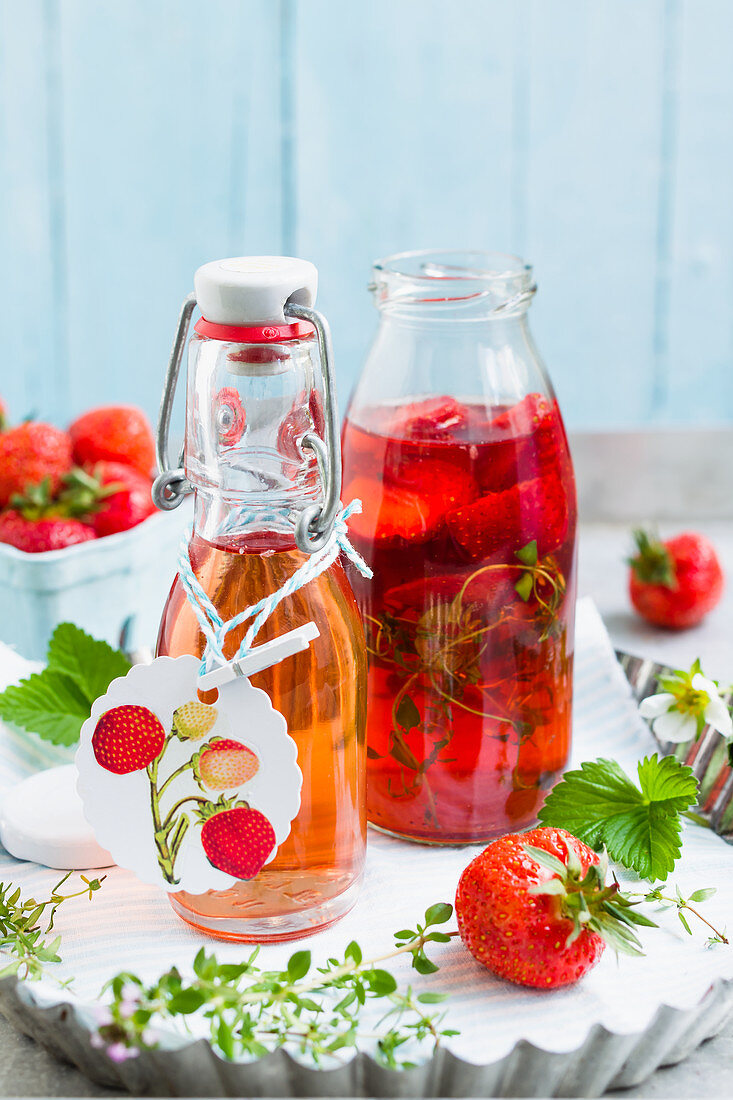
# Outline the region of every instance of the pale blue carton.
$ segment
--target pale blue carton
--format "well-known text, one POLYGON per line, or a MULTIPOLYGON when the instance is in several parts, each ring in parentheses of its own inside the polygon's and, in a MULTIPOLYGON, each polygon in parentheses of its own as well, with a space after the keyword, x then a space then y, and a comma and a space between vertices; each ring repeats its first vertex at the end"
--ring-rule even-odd
POLYGON ((128 647, 154 647, 161 613, 177 569, 177 553, 183 533, 190 522, 191 510, 185 505, 172 512, 156 513, 131 530, 57 551, 35 554, 26 553, 0 543, 0 640, 15 647, 26 658, 44 660, 49 636, 60 621, 72 621, 96 637, 119 646, 123 623, 132 616, 128 647))

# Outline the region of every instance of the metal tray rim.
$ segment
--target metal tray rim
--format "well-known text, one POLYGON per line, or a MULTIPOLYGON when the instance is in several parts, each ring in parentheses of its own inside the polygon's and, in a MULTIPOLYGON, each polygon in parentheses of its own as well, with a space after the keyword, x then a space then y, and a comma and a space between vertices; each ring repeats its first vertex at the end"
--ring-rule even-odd
POLYGON ((256 1061, 225 1061, 205 1040, 170 1034, 173 1043, 120 1064, 112 1063, 103 1052, 91 1046, 91 1031, 82 1013, 91 1006, 64 1000, 41 1003, 29 983, 10 976, 0 980, 0 1010, 14 1026, 100 1084, 153 1095, 374 1096, 600 1096, 607 1088, 637 1085, 662 1065, 674 1064, 719 1031, 733 1007, 733 979, 717 978, 697 1004, 687 1009, 661 1003, 646 1029, 625 1033, 611 1031, 602 1024, 591 1025, 582 1044, 567 1052, 549 1051, 524 1038, 502 1057, 488 1064, 464 1060, 445 1048, 412 1070, 393 1070, 379 1065, 369 1053, 357 1052, 342 1066, 325 1069, 307 1065, 285 1051, 276 1051, 256 1061))

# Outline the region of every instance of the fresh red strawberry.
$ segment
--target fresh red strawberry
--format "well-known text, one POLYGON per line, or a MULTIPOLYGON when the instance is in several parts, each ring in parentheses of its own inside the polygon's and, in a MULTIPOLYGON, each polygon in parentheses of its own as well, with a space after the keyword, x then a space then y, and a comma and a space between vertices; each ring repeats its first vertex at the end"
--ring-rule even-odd
POLYGON ((485 558, 501 549, 515 551, 533 540, 537 540, 539 556, 544 556, 556 550, 566 538, 569 521, 568 501, 560 479, 534 478, 497 493, 491 493, 464 507, 448 512, 446 519, 451 536, 466 557, 473 561, 485 558))
POLYGON ((259 760, 254 752, 238 741, 226 739, 218 739, 212 741, 199 752, 197 764, 198 775, 205 788, 218 791, 238 788, 254 776, 259 769, 259 760))
POLYGON ((0 542, 10 545, 28 553, 37 553, 61 549, 95 539, 95 534, 91 527, 77 519, 60 516, 53 516, 36 519, 28 519, 18 510, 10 509, 0 514, 0 542))
POLYGON ((696 625, 719 603, 724 588, 724 575, 714 547, 707 538, 697 532, 686 532, 664 541, 643 530, 636 530, 634 534, 637 552, 630 560, 629 591, 633 606, 642 617, 657 626, 673 629, 682 629, 696 625))
POLYGON ((101 481, 102 486, 109 487, 117 485, 122 487, 101 502, 99 509, 92 517, 92 522, 98 537, 104 536, 127 530, 137 525, 156 511, 151 495, 152 481, 149 476, 121 463, 101 462, 94 469, 94 476, 101 481))
POLYGON ((28 421, 7 430, 0 435, 0 507, 7 505, 14 494, 21 494, 30 486, 36 485, 47 479, 52 494, 56 492, 63 476, 72 465, 72 445, 69 435, 51 425, 42 422, 28 421))
POLYGON ((62 506, 72 514, 87 519, 99 538, 131 529, 156 511, 151 494, 152 482, 149 477, 130 466, 117 462, 99 462, 90 471, 76 467, 64 478, 65 488, 59 499, 62 506))
POLYGON ((164 747, 166 738, 164 728, 155 714, 143 705, 125 704, 106 711, 97 722, 92 739, 94 756, 102 768, 119 775, 126 774, 144 769, 160 755, 164 747))
POLYGON ((237 806, 215 812, 204 821, 201 832, 201 842, 209 862, 215 867, 238 879, 252 879, 259 873, 276 844, 274 829, 268 819, 260 811, 244 806, 237 806))
POLYGON ((618 885, 605 886, 605 869, 596 853, 564 829, 542 828, 519 834, 509 834, 493 842, 467 866, 460 879, 455 904, 459 931, 466 948, 482 964, 503 979, 537 988, 550 989, 576 982, 599 961, 607 942, 618 951, 639 954, 638 943, 629 926, 634 923, 647 923, 643 918, 635 918, 629 902, 619 893, 618 885))
POLYGON ((238 391, 231 387, 223 387, 217 392, 214 402, 214 415, 220 442, 228 446, 232 446, 239 442, 244 432, 246 424, 246 415, 238 391))
POLYGON ((120 462, 138 469, 141 473, 149 475, 153 467, 155 455, 152 429, 145 414, 135 406, 120 406, 98 407, 82 415, 71 424, 69 431, 73 442, 74 460, 80 465, 91 465, 104 460, 120 462))

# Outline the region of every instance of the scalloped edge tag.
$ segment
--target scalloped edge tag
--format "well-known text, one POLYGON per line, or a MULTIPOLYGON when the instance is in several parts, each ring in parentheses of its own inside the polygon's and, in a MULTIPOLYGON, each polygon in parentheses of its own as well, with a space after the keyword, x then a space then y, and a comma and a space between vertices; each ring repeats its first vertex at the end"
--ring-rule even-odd
MULTIPOLYGON (((117 864, 133 871, 141 881, 171 893, 183 890, 195 894, 230 888, 236 882, 252 879, 274 859, 299 810, 303 776, 297 761, 297 744, 288 734, 286 721, 263 690, 253 687, 246 675, 238 672, 217 687, 218 696, 212 705, 198 699, 200 661, 194 656, 158 657, 151 664, 134 666, 126 676, 112 681, 105 695, 97 699, 81 730, 76 762, 79 775, 77 789, 98 842, 109 851, 117 864)), ((272 664, 283 658, 273 653, 272 664)))

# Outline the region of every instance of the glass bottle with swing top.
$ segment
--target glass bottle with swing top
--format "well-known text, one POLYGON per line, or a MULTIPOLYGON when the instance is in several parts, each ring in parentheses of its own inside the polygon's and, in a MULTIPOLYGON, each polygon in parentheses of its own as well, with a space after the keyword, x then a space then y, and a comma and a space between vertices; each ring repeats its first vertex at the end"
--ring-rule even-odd
MULTIPOLYGON (((170 364, 159 428, 159 476, 153 492, 160 507, 173 508, 192 487, 195 518, 187 557, 194 577, 224 623, 277 591, 330 540, 340 501, 340 455, 327 323, 313 307, 318 274, 312 264, 292 258, 256 257, 212 262, 196 271, 194 295, 184 303, 170 364), (202 314, 188 343, 187 413, 183 468, 172 470, 166 453, 170 410, 189 324, 196 305, 202 314)), ((250 676, 252 685, 265 691, 286 722, 302 777, 299 808, 277 853, 254 877, 243 877, 230 888, 194 895, 181 891, 170 895, 174 910, 190 925, 224 939, 264 942, 309 935, 343 916, 355 902, 363 872, 365 845, 365 740, 366 657, 363 630, 347 573, 338 556, 330 566, 277 603, 253 639, 256 647, 312 622, 318 633, 304 649, 250 676)), ((179 573, 173 584, 160 624, 157 655, 205 655, 207 640, 200 617, 179 573)), ((177 717, 183 735, 195 736, 216 705, 216 689, 202 692, 177 717)), ((212 764, 203 776, 224 806, 231 797, 226 772, 229 764, 225 745, 220 749, 223 777, 212 764)), ((251 619, 223 635, 222 656, 231 662, 241 646, 251 619)), ((247 742, 246 730, 232 730, 222 740, 247 742)), ((237 844, 246 849, 248 838, 228 836, 236 860, 237 844)))

